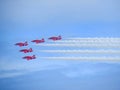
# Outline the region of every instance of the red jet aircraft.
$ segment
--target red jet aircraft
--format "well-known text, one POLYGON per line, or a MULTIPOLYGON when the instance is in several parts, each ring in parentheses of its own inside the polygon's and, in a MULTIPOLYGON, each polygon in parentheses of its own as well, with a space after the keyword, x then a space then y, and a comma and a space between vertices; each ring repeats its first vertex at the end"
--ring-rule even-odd
POLYGON ((28 53, 29 52, 33 52, 32 48, 28 49, 23 49, 19 51, 21 52, 28 53))
POLYGON ((28 60, 36 59, 36 56, 34 55, 32 56, 26 56, 22 58, 28 60))
POLYGON ((61 36, 55 37, 57 36, 52 36, 54 37, 47 38, 54 41, 59 40, 63 39, 62 38, 61 36))
POLYGON ((14 44, 17 45, 21 47, 23 46, 27 46, 28 45, 27 40, 25 43, 22 42, 14 44))
POLYGON ((34 40, 30 42, 35 42, 36 44, 45 42, 44 38, 40 39, 42 40, 34 40))

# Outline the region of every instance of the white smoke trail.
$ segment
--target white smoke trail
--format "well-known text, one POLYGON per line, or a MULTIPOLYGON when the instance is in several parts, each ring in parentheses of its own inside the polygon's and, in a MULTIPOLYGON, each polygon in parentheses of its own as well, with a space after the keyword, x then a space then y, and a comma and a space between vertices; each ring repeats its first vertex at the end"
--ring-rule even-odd
POLYGON ((77 37, 79 38, 68 38, 68 40, 111 40, 115 41, 116 40, 120 40, 120 38, 115 38, 105 37, 107 38, 103 37, 98 37, 90 38, 92 37, 85 38, 81 38, 77 37))
MULTIPOLYGON (((41 46, 45 46, 60 47, 65 47, 63 48, 68 47, 82 48, 86 48, 88 49, 86 50, 79 50, 81 49, 77 50, 41 50, 41 52, 56 53, 69 53, 74 54, 72 53, 88 54, 120 54, 120 38, 70 38, 65 40, 55 41, 56 42, 52 41, 55 43, 48 43, 50 42, 43 44, 38 44, 41 46), (88 48, 102 48, 98 50, 90 50, 88 48), (111 48, 109 49, 106 48, 111 48)), ((84 57, 41 57, 41 58, 53 60, 80 60, 85 61, 83 60, 87 61, 85 60, 90 61, 88 60, 93 61, 98 61, 96 60, 101 61, 120 61, 120 57, 112 57, 114 56, 109 57, 105 57, 105 55, 101 56, 103 57, 98 56, 100 57, 93 57, 95 56, 91 57, 93 56, 89 57, 88 56, 84 57)))
POLYGON ((120 54, 120 50, 39 50, 42 52, 57 53, 73 53, 71 54, 75 53, 86 54, 120 54))
POLYGON ((90 61, 120 61, 120 57, 40 57, 44 59, 55 60, 80 60, 85 61, 83 60, 87 61, 85 60, 90 61))
POLYGON ((58 43, 109 43, 120 44, 120 40, 112 41, 114 40, 64 40, 60 41, 55 41, 58 43))
POLYGON ((103 47, 108 48, 106 47, 113 48, 120 48, 120 38, 70 38, 66 40, 64 40, 54 41, 54 43, 40 44, 38 45, 45 46, 54 46, 69 47, 92 47, 105 48, 103 47))
POLYGON ((97 48, 105 48, 103 47, 108 48, 120 48, 120 44, 116 44, 112 43, 111 44, 107 43, 99 44, 81 44, 83 43, 79 44, 67 44, 69 43, 63 44, 54 43, 50 44, 39 44, 39 46, 55 46, 59 47, 57 46, 62 47, 81 47, 81 48, 86 47, 90 47, 94 48, 92 47, 97 48))
POLYGON ((56 42, 59 42, 62 43, 60 42, 65 43, 116 43, 120 44, 120 38, 70 38, 66 40, 61 40, 56 42))

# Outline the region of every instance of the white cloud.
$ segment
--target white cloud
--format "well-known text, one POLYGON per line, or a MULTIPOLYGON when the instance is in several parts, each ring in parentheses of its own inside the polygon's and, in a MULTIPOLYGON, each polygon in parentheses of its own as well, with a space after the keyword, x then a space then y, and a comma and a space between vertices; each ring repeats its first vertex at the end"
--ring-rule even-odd
POLYGON ((23 75, 26 73, 24 72, 13 72, 11 73, 2 73, 0 74, 0 78, 6 78, 18 76, 23 75))
POLYGON ((75 71, 66 71, 61 73, 67 77, 71 78, 78 77, 80 75, 79 72, 75 71))
POLYGON ((119 71, 119 67, 115 66, 118 64, 119 66, 120 63, 115 63, 111 62, 113 63, 108 63, 107 61, 107 63, 93 62, 92 63, 88 62, 82 63, 84 62, 80 62, 78 63, 77 61, 77 64, 73 64, 70 66, 61 71, 62 74, 69 78, 72 78, 85 77, 85 78, 93 76, 93 77, 99 75, 103 75, 107 74, 111 72, 113 73, 114 70, 119 71))
MULTIPOLYGON (((95 64, 90 64, 87 66, 87 63, 83 65, 83 63, 82 64, 74 64, 72 65, 72 68, 70 68, 71 66, 68 67, 68 68, 65 68, 65 70, 61 71, 62 74, 65 75, 66 77, 68 77, 68 78, 77 78, 77 77, 81 77, 83 76, 86 77, 86 76, 96 75, 99 74, 99 72, 106 70, 106 68, 105 67, 96 67, 96 66, 98 63, 95 63, 95 64), (94 68, 95 67, 95 68, 94 68)), ((108 69, 107 69, 108 70, 108 69)))
POLYGON ((51 60, 52 61, 44 60, 44 61, 40 59, 36 59, 35 61, 31 61, 17 62, 18 61, 11 62, 7 61, 4 59, 4 61, 1 61, 0 66, 0 78, 8 78, 22 75, 31 73, 32 72, 40 71, 47 70, 52 70, 66 67, 66 62, 61 62, 63 63, 53 61, 51 60), (7 63, 9 62, 9 64, 7 63))

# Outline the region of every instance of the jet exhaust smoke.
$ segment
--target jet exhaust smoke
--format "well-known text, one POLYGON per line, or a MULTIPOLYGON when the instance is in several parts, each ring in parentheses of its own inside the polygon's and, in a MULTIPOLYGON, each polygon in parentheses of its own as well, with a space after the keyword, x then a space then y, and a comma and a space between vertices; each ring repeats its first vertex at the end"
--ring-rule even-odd
POLYGON ((40 57, 44 59, 55 60, 80 60, 85 61, 83 60, 87 61, 85 60, 92 61, 120 61, 120 57, 40 57))
POLYGON ((73 54, 74 53, 87 54, 120 54, 120 50, 39 50, 42 52, 55 53, 69 53, 73 54))
POLYGON ((101 44, 67 44, 69 43, 65 44, 60 44, 62 43, 58 44, 59 43, 55 44, 39 44, 39 46, 50 46, 63 47, 80 47, 80 48, 84 47, 82 48, 86 47, 90 47, 93 48, 91 47, 100 48, 120 48, 120 44, 112 44, 114 43, 108 44, 109 43, 103 44, 105 43, 101 44))

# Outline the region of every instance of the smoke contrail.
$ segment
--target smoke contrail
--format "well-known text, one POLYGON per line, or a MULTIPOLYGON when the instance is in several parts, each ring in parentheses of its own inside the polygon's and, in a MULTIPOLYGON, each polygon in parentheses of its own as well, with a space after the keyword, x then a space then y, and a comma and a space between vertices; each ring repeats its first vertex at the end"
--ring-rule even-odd
POLYGON ((57 41, 57 43, 109 43, 120 44, 120 40, 115 40, 117 41, 113 40, 63 40, 61 41, 57 41))
POLYGON ((68 40, 120 40, 120 38, 109 38, 111 37, 106 38, 98 37, 93 38, 87 37, 89 38, 68 38, 68 40))
POLYGON ((120 38, 70 38, 66 40, 55 41, 54 43, 39 44, 39 45, 44 46, 52 46, 67 47, 82 47, 80 48, 84 47, 88 47, 103 48, 120 48, 120 38))
POLYGON ((84 60, 82 61, 87 60, 90 61, 88 60, 93 61, 120 61, 120 57, 40 57, 42 58, 52 60, 84 60))
POLYGON ((120 54, 120 50, 41 50, 39 51, 44 52, 57 53, 73 53, 71 54, 75 53, 86 54, 120 54))
POLYGON ((66 47, 90 47, 101 48, 105 48, 103 47, 108 48, 120 48, 120 44, 116 44, 112 43, 110 44, 106 43, 105 45, 105 43, 101 44, 81 44, 83 43, 79 44, 71 44, 65 43, 67 44, 63 44, 59 43, 61 44, 55 43, 51 43, 53 44, 38 44, 41 46, 53 46, 66 47))
POLYGON ((79 43, 77 42, 82 43, 116 43, 120 44, 120 38, 70 38, 66 40, 61 40, 56 42, 69 43, 74 43, 72 42, 77 43, 79 43))
MULTIPOLYGON (((44 44, 38 44, 41 46, 59 47, 69 47, 73 48, 71 47, 79 48, 78 50, 69 50, 71 49, 65 50, 67 49, 61 50, 41 50, 41 52, 56 53, 69 53, 74 54, 72 53, 88 54, 120 54, 120 38, 69 38, 69 39, 57 41, 50 43, 49 42, 44 44), (80 50, 80 48, 87 48, 86 50, 80 50), (100 48, 102 49, 94 50, 94 49, 96 48, 100 48), (93 48, 91 49, 87 49, 89 48, 93 48)), ((41 57, 41 58, 53 60, 80 60, 85 61, 83 60, 87 61, 85 60, 90 61, 98 61, 96 60, 101 61, 120 61, 120 57, 117 57, 113 56, 109 57, 110 55, 106 57, 104 56, 106 55, 102 55, 102 57, 98 56, 100 57, 95 57, 92 55, 90 57, 86 56, 87 57, 41 57)))

